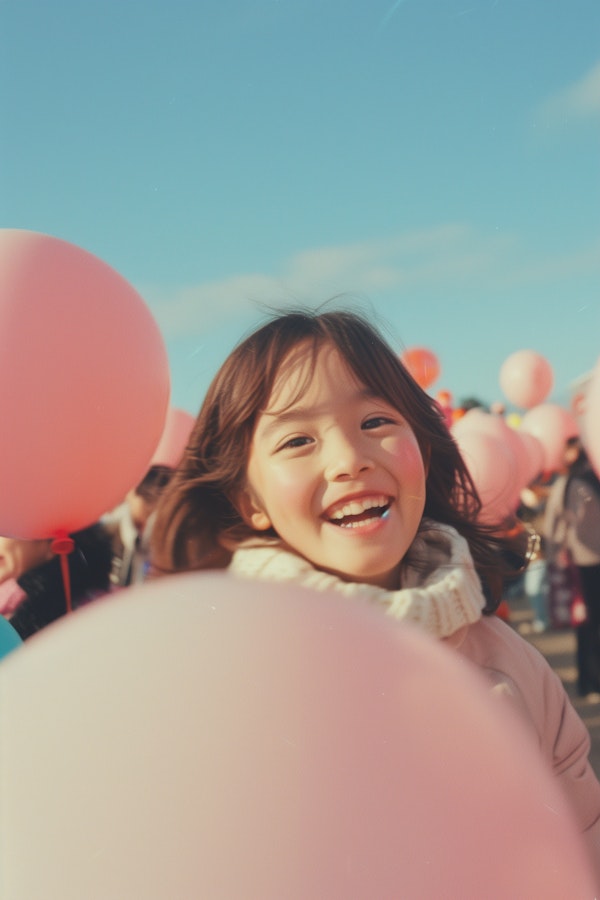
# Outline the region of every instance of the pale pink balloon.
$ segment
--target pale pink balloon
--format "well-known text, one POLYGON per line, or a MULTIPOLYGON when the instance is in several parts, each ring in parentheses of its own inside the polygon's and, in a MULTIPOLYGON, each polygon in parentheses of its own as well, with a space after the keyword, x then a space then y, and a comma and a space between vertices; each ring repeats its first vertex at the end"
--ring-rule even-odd
POLYGON ((452 426, 452 434, 457 436, 469 430, 475 429, 480 430, 484 430, 486 421, 490 415, 482 408, 475 407, 466 411, 464 415, 455 421, 452 426))
POLYGON ((490 414, 480 409, 475 408, 467 412, 452 428, 452 433, 457 439, 464 434, 473 430, 486 434, 495 438, 512 454, 513 459, 511 471, 509 492, 510 496, 509 504, 510 510, 514 511, 518 505, 520 492, 529 482, 529 461, 527 452, 514 429, 507 424, 503 416, 490 414))
POLYGON ((532 434, 541 442, 544 452, 544 472, 549 473, 560 470, 563 465, 564 452, 566 440, 579 434, 579 429, 576 421, 571 413, 556 404, 545 403, 533 408, 524 415, 521 424, 521 431, 532 434))
POLYGON ((509 401, 522 408, 529 409, 545 400, 552 389, 554 380, 553 371, 549 362, 540 354, 532 350, 523 349, 515 352, 508 357, 501 366, 499 377, 500 387, 509 401))
POLYGON ((164 425, 170 390, 168 359, 161 334, 143 299, 125 279, 97 257, 66 241, 36 232, 0 229, 0 414, 4 437, 0 444, 0 534, 23 538, 45 538, 61 530, 71 532, 90 524, 121 501, 126 492, 144 476, 164 425))
POLYGON ((527 478, 526 485, 530 484, 538 475, 543 474, 545 458, 544 448, 540 440, 532 433, 520 429, 515 432, 519 439, 524 445, 526 452, 528 461, 527 478))
POLYGON ((162 579, 84 608, 45 629, 5 659, 0 667, 2 799, 0 858, 4 894, 9 900, 107 898, 259 898, 263 900, 322 898, 539 898, 592 897, 589 869, 566 802, 530 734, 456 653, 361 601, 282 585, 241 582, 224 575, 193 574, 162 579))
POLYGON ((483 506, 479 515, 480 521, 490 524, 500 524, 514 508, 514 496, 513 479, 515 464, 514 456, 506 444, 493 435, 473 429, 465 431, 455 438, 464 461, 476 487, 483 506))
POLYGON ((190 437, 195 421, 194 416, 182 409, 170 407, 167 413, 165 427, 158 446, 153 455, 150 465, 161 465, 176 468, 182 457, 190 437))
POLYGON ((600 359, 594 369, 585 397, 582 425, 584 435, 585 447, 596 473, 600 476, 600 359))

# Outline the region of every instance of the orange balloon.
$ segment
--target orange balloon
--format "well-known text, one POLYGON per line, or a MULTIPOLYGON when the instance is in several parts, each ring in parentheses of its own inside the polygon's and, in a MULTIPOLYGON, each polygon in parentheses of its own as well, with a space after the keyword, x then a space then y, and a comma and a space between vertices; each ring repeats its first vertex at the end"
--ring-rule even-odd
POLYGON ((432 351, 426 348, 420 347, 414 347, 406 350, 401 357, 401 361, 408 370, 417 383, 424 389, 428 387, 436 381, 440 374, 440 367, 438 359, 432 351))

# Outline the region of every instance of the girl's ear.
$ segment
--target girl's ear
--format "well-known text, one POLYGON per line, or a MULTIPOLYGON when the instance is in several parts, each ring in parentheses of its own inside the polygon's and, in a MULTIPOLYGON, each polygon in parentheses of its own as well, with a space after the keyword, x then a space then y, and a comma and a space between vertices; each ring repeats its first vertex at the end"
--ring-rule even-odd
POLYGON ((236 497, 235 504, 240 514, 246 525, 257 531, 264 531, 269 529, 272 525, 271 521, 267 513, 263 508, 258 499, 254 497, 248 488, 244 488, 236 497))

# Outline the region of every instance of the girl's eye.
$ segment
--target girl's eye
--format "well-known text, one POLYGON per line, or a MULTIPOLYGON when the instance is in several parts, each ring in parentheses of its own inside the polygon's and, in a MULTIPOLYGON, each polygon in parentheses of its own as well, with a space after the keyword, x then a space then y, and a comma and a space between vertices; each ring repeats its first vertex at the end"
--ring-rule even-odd
POLYGON ((278 447, 278 450, 291 449, 296 449, 304 446, 310 443, 312 439, 306 436, 297 436, 286 441, 278 447))
POLYGON ((375 429, 382 426, 389 424, 394 424, 393 420, 387 416, 373 416, 363 422, 362 426, 363 430, 368 430, 375 429))

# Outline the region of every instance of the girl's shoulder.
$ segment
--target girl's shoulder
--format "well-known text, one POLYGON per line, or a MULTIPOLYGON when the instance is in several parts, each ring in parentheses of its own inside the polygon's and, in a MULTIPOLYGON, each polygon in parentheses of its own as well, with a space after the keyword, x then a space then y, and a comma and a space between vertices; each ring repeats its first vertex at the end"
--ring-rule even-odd
POLYGON ((463 629, 453 642, 455 649, 467 660, 478 668, 495 693, 505 695, 535 727, 539 736, 559 727, 566 706, 571 704, 561 681, 541 652, 523 638, 507 623, 502 621, 496 616, 485 616, 475 623, 463 629))
POLYGON ((494 693, 503 696, 533 727, 543 751, 556 765, 558 760, 564 760, 571 753, 586 755, 589 738, 584 725, 572 705, 561 681, 541 652, 523 638, 508 624, 491 615, 464 629, 455 647, 460 654, 479 669, 494 693))
POLYGON ((485 618, 463 630, 458 651, 480 669, 490 688, 490 693, 513 709, 529 729, 541 752, 553 770, 571 803, 582 832, 596 833, 600 826, 600 785, 589 762, 590 738, 588 730, 571 703, 560 679, 540 652, 515 632, 511 626, 493 616, 485 618))
POLYGON ((453 643, 456 649, 475 663, 483 667, 505 667, 513 672, 520 670, 529 675, 532 670, 552 671, 542 654, 515 631, 512 626, 501 620, 497 615, 483 617, 475 623, 460 631, 453 643))

